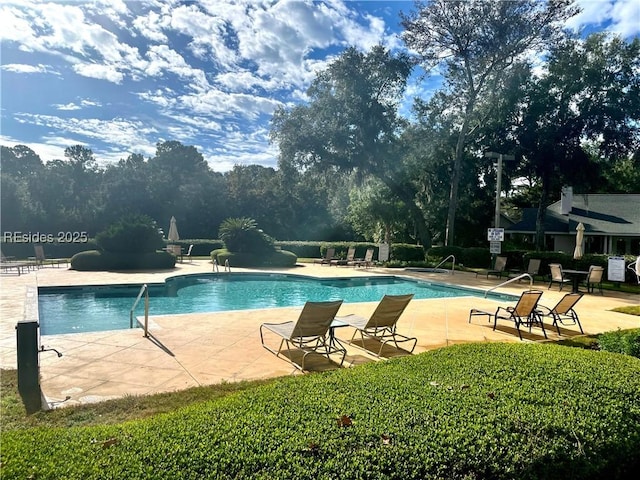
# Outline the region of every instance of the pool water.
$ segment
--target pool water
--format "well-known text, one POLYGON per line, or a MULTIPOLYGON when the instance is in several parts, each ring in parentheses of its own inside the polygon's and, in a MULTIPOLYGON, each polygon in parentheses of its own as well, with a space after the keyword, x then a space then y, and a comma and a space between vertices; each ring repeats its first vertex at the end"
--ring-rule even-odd
MULTIPOLYGON (((341 299, 346 303, 379 301, 385 293, 395 295, 413 293, 415 299, 443 298, 467 296, 482 296, 484 293, 465 288, 389 276, 328 279, 314 279, 297 275, 232 273, 234 274, 205 274, 178 276, 167 279, 164 284, 149 284, 150 301, 149 314, 154 315, 195 313, 297 306, 301 306, 307 301, 324 301, 341 299)), ((38 298, 41 335, 101 331, 130 328, 130 311, 142 285, 105 285, 82 287, 40 287, 38 298)), ((133 316, 144 315, 144 300, 140 300, 133 316)), ((507 301, 512 299, 502 295, 507 301)))

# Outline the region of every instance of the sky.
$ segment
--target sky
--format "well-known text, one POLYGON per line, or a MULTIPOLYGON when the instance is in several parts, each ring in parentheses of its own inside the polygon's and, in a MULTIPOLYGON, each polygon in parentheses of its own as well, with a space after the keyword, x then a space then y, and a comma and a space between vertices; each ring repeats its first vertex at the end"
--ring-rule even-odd
MULTIPOLYGON (((225 172, 237 165, 257 164, 277 168, 277 146, 269 143, 270 118, 277 106, 289 107, 305 101, 305 92, 317 73, 350 45, 365 51, 379 43, 394 51, 403 50, 399 12, 410 13, 416 8, 412 1, 299 1, 211 0, 189 1, 163 0, 135 1, 109 0, 78 1, 0 0, 0 146, 28 145, 45 161, 64 158, 64 148, 79 144, 91 149, 103 167, 135 153, 153 157, 158 142, 175 140, 198 149, 214 171, 225 172)), ((628 39, 640 35, 640 2, 636 0, 577 0, 583 12, 569 21, 566 27, 579 32, 607 30, 628 39)), ((426 81, 415 74, 407 88, 406 110, 415 96, 427 97, 437 86, 437 77, 426 81)))

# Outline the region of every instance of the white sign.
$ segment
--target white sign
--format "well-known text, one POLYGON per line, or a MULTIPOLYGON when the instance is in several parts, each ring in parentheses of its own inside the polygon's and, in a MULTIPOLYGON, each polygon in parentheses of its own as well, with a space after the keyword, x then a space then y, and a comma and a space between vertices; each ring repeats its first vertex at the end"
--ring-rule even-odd
POLYGON ((609 281, 620 282, 625 282, 625 262, 624 257, 609 257, 608 260, 607 276, 609 281))
POLYGON ((501 252, 501 246, 502 242, 500 241, 491 241, 490 244, 490 253, 493 254, 500 254, 501 252))
POLYGON ((504 228, 489 228, 488 231, 488 241, 492 242, 495 241, 500 241, 498 242, 504 241, 504 228))
POLYGON ((383 262, 389 260, 390 245, 388 244, 379 244, 378 255, 378 260, 383 262))

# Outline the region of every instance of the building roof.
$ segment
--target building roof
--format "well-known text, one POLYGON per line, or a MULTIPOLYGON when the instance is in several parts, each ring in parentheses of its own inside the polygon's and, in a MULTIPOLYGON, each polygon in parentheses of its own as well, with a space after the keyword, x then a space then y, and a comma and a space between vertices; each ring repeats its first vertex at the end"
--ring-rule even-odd
MULTIPOLYGON (((561 214, 561 201, 557 201, 548 207, 545 216, 544 229, 546 234, 566 234, 575 235, 577 224, 582 222, 585 228, 584 235, 640 236, 640 194, 573 194, 570 214, 561 214)), ((535 233, 537 208, 529 208, 523 210, 523 217, 521 221, 507 228, 510 233, 535 233)))

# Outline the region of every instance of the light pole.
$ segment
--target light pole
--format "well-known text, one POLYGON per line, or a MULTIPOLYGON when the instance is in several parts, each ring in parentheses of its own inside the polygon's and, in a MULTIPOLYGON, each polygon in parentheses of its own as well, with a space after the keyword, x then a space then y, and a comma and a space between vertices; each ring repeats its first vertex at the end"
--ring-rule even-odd
POLYGON ((497 159, 496 190, 495 213, 494 224, 494 228, 499 228, 500 220, 500 200, 501 186, 502 168, 503 160, 507 161, 510 160, 515 160, 515 156, 493 152, 485 152, 484 157, 487 158, 497 159))

